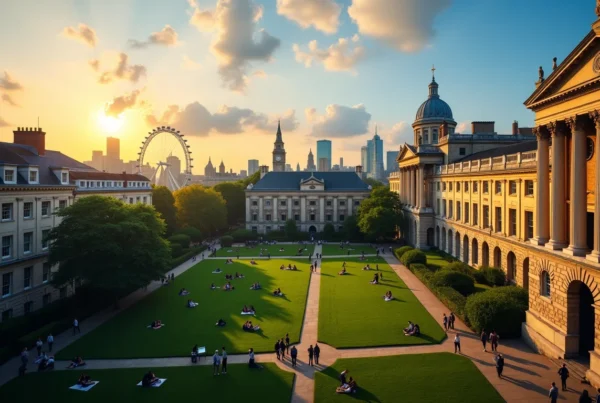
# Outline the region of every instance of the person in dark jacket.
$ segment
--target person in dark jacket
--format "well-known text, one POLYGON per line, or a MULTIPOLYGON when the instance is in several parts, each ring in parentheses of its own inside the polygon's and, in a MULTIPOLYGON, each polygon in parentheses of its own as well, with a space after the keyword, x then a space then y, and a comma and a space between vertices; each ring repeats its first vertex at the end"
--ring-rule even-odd
POLYGON ((486 352, 486 346, 488 338, 488 336, 484 329, 483 328, 480 337, 480 339, 482 343, 484 350, 482 351, 486 352))
POLYGON ((565 391, 567 390, 567 382, 566 384, 567 379, 569 376, 569 372, 567 368, 566 369, 566 364, 563 363, 562 367, 558 370, 558 373, 561 379, 562 386, 562 390, 565 391))
POLYGON ((313 366, 313 363, 314 349, 312 345, 310 345, 308 349, 309 365, 312 366, 313 366))
POLYGON ((316 365, 319 365, 320 347, 319 348, 318 344, 315 344, 314 351, 313 349, 314 355, 314 361, 316 365))
POLYGON ((292 346, 291 350, 290 351, 291 358, 292 362, 292 367, 295 367, 297 363, 297 354, 298 354, 297 350, 295 346, 292 346))
POLYGON ((502 374, 504 366, 504 359, 502 355, 503 354, 497 354, 497 355, 495 358, 496 367, 497 373, 499 378, 502 378, 502 374))

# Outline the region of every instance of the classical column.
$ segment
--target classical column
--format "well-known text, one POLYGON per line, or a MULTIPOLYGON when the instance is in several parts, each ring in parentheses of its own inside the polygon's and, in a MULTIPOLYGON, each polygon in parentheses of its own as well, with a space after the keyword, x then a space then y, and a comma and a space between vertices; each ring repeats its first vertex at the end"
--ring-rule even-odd
POLYGON ((324 196, 320 196, 322 197, 319 197, 319 221, 320 223, 324 223, 325 221, 325 200, 324 196))
POLYGON ((586 165, 586 137, 583 127, 583 118, 576 116, 565 120, 572 132, 571 149, 570 204, 570 243, 564 252, 574 256, 585 256, 587 249, 587 229, 586 216, 587 212, 586 165))
POLYGON ((279 202, 277 197, 273 197, 272 202, 272 220, 275 224, 276 223, 279 221, 279 207, 278 202, 279 202))
POLYGON ((290 220, 294 219, 293 214, 292 208, 293 206, 293 200, 291 196, 288 196, 287 201, 287 219, 290 220))
POLYGON ((422 183, 420 166, 417 165, 415 168, 415 205, 418 210, 419 208, 420 210, 422 201, 421 200, 421 189, 423 184, 422 183))
POLYGON ((347 213, 346 215, 349 216, 353 215, 353 205, 354 201, 352 197, 349 197, 346 199, 347 213))
POLYGON ((264 220, 264 203, 262 195, 260 198, 259 196, 259 222, 263 222, 264 220))
POLYGON ((408 170, 405 168, 403 168, 403 191, 402 189, 403 195, 403 203, 405 204, 409 204, 409 196, 408 198, 409 190, 409 183, 408 170))
POLYGON ((565 160, 566 146, 565 125, 561 122, 552 122, 546 126, 552 137, 552 162, 551 199, 552 211, 551 218, 552 222, 551 231, 551 238, 546 247, 553 250, 561 250, 568 246, 565 223, 566 217, 566 194, 565 190, 566 178, 565 160))
POLYGON ((544 245, 549 239, 549 149, 549 137, 547 132, 544 127, 536 127, 533 129, 537 139, 537 178, 536 201, 536 210, 535 235, 532 242, 538 245, 544 245))
POLYGON ((301 196, 300 201, 301 220, 301 224, 304 224, 306 221, 306 198, 305 196, 301 196))
POLYGON ((419 187, 419 206, 422 210, 423 209, 427 206, 426 200, 425 189, 425 178, 424 165, 420 164, 418 168, 419 170, 419 180, 417 183, 419 187))
POLYGON ((591 260, 597 263, 600 263, 600 153, 600 110, 590 113, 590 118, 594 121, 595 125, 596 134, 594 155, 596 163, 595 186, 595 199, 594 222, 594 230, 593 249, 591 254, 587 255, 587 259, 591 260))
POLYGON ((338 197, 336 196, 335 195, 332 202, 333 206, 333 222, 336 223, 338 222, 338 197))
POLYGON ((416 171, 415 167, 411 167, 411 205, 415 208, 417 203, 416 194, 416 171))
POLYGON ((250 204, 251 204, 250 197, 246 197, 246 215, 245 219, 247 223, 248 222, 251 221, 250 204))

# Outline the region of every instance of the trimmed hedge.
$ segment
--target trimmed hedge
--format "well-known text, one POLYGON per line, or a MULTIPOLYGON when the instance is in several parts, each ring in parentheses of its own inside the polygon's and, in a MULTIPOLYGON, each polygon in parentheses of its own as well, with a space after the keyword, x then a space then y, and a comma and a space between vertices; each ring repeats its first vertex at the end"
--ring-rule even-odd
POLYGON ((417 263, 411 265, 409 269, 415 274, 415 276, 430 288, 432 287, 431 282, 434 275, 432 271, 428 269, 426 265, 417 263))
POLYGON ((472 278, 474 278, 474 272, 475 270, 466 264, 462 262, 458 261, 454 261, 443 268, 444 270, 448 270, 461 273, 467 275, 472 278))
POLYGON ((250 230, 249 230, 241 228, 234 231, 230 234, 233 238, 235 242, 239 243, 257 239, 258 235, 250 230))
POLYGON ((402 259, 401 258, 406 252, 414 250, 414 248, 410 246, 404 246, 394 250, 394 253, 398 260, 402 259))
POLYGON ((483 328, 487 331, 495 330, 499 335, 505 338, 518 337, 521 335, 521 325, 525 320, 525 312, 528 308, 528 298, 526 290, 510 287, 502 287, 471 295, 467 299, 465 309, 471 325, 476 332, 481 332, 483 328))
POLYGON ((180 244, 176 243, 172 243, 170 244, 171 252, 171 257, 174 258, 181 256, 185 251, 183 247, 180 244))
POLYGON ((222 247, 229 247, 233 245, 234 239, 232 236, 226 235, 227 236, 222 236, 220 239, 220 243, 222 247))
POLYGON ((455 313, 458 317, 462 318, 465 323, 469 325, 468 317, 465 313, 465 309, 467 298, 463 295, 454 289, 450 287, 437 287, 434 292, 434 293, 442 303, 448 307, 451 312, 455 313))
POLYGON ((423 264, 427 264, 427 259, 425 253, 420 250, 411 250, 404 253, 400 259, 400 260, 404 266, 408 267, 412 264, 418 263, 423 264))
POLYGON ((179 257, 172 259, 171 264, 171 269, 176 267, 185 262, 189 259, 205 250, 206 248, 205 246, 201 246, 199 247, 193 248, 179 257))
POLYGON ((471 295, 474 291, 474 281, 472 277, 461 272, 443 269, 435 273, 432 278, 432 285, 435 287, 450 287, 454 289, 464 296, 471 295))
POLYGON ((500 268, 490 267, 485 266, 480 268, 480 270, 485 278, 485 284, 492 286, 501 286, 505 285, 506 281, 506 274, 500 268))
POLYGON ((194 227, 188 226, 182 228, 175 233, 175 235, 183 234, 189 237, 190 238, 192 242, 201 242, 202 240, 202 232, 198 229, 194 227))

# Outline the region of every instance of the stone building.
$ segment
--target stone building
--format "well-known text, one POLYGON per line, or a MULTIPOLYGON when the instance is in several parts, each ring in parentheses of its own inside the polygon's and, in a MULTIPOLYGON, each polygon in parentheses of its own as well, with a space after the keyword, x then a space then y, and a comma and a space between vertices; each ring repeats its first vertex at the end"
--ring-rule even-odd
MULTIPOLYGON (((541 67, 535 91, 524 104, 535 113, 535 128, 521 130, 513 123, 513 135, 474 134, 472 139, 451 133, 443 123, 439 126, 439 143, 434 147, 422 146, 430 141, 415 123, 415 145, 404 145, 399 158, 400 171, 389 178, 404 204, 410 224, 404 234, 409 243, 422 248, 435 246, 476 267, 488 265, 503 268, 508 280, 529 290, 529 308, 523 328, 523 338, 538 351, 551 357, 574 358, 588 366, 586 377, 595 386, 600 386, 600 311, 595 308, 600 302, 600 161, 598 155, 600 140, 600 17, 592 26, 592 30, 559 65, 554 65, 551 74, 546 78, 541 67), (535 134, 534 141, 527 141, 529 131, 535 134)), ((487 123, 475 123, 475 132, 492 132, 487 123)))

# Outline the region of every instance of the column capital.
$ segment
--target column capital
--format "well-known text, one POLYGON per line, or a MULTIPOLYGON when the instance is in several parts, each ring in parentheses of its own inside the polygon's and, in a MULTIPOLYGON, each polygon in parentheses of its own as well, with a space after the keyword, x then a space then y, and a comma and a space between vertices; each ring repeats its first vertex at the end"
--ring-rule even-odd
POLYGON ((565 119, 566 126, 567 125, 572 133, 583 129, 584 120, 582 116, 578 115, 573 116, 565 119))
POLYGON ((567 127, 566 126, 565 122, 561 121, 554 121, 547 124, 546 128, 552 137, 554 137, 558 135, 564 135, 564 133, 567 127))
POLYGON ((594 123, 595 123, 596 127, 596 129, 600 129, 600 110, 595 110, 589 113, 590 120, 591 118, 594 123))
POLYGON ((548 139, 549 137, 549 133, 545 126, 535 126, 537 127, 533 127, 532 130, 533 134, 537 137, 538 140, 544 139, 548 139))

